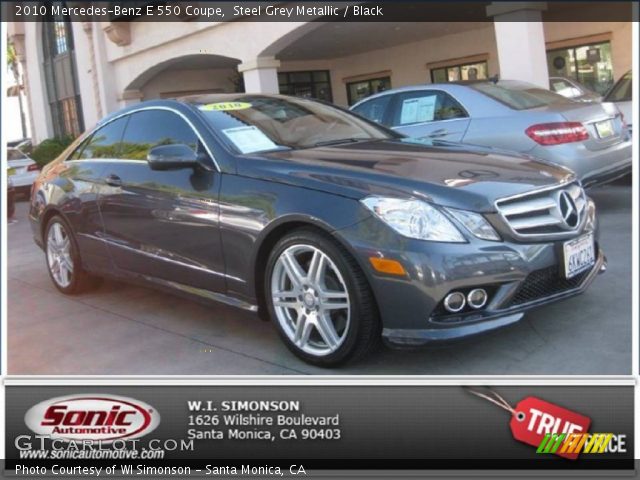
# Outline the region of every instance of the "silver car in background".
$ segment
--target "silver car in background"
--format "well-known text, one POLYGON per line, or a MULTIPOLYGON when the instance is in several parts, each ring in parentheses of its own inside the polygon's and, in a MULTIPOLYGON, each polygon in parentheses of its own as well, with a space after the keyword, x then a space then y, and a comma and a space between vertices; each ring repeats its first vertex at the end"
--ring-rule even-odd
POLYGON ((574 171, 585 186, 606 183, 631 172, 632 158, 631 137, 618 108, 612 103, 590 103, 573 101, 555 93, 524 82, 507 80, 495 81, 483 81, 421 85, 390 90, 368 97, 350 108, 354 112, 391 128, 410 137, 431 140, 442 140, 509 150, 529 155, 567 167, 574 171))

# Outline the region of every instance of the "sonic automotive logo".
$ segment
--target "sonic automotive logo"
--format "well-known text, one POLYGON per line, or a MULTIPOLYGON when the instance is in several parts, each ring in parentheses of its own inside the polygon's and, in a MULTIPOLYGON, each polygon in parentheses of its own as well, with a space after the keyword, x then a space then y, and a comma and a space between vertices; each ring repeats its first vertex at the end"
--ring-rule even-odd
POLYGON ((25 423, 34 433, 65 441, 91 440, 107 443, 117 440, 129 440, 141 437, 153 431, 160 424, 160 415, 154 408, 143 402, 127 397, 105 394, 83 394, 59 397, 44 401, 34 406, 28 410, 25 416, 25 423))

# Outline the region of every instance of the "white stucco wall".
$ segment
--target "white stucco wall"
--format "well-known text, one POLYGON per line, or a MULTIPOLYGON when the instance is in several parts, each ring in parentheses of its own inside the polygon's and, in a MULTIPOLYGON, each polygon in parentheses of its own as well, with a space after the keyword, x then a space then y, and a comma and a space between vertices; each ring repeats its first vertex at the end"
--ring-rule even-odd
POLYGON ((237 73, 236 69, 230 68, 222 69, 174 70, 170 70, 162 72, 149 81, 141 90, 143 94, 143 100, 159 98, 164 94, 171 93, 196 91, 205 90, 211 92, 222 92, 229 93, 234 91, 234 86, 231 80, 237 73))
POLYGON ((392 87, 431 82, 430 72, 426 64, 480 54, 488 54, 488 64, 489 76, 498 73, 498 65, 493 25, 488 23, 486 27, 465 32, 439 37, 374 51, 327 60, 315 61, 282 61, 279 71, 326 69, 331 71, 333 98, 335 104, 347 106, 347 95, 346 84, 343 79, 359 75, 390 70, 392 87))
POLYGON ((85 127, 89 128, 96 123, 100 118, 95 100, 94 89, 92 78, 92 67, 90 59, 91 51, 91 44, 87 35, 84 31, 81 22, 75 22, 71 23, 73 31, 76 65, 76 71, 79 80, 78 84, 82 105, 83 116, 85 127))
POLYGON ((34 143, 38 143, 43 140, 53 135, 53 129, 51 122, 46 94, 46 87, 42 65, 42 46, 40 41, 42 25, 34 22, 24 22, 25 36, 25 48, 26 66, 29 78, 29 89, 28 94, 30 99, 33 129, 32 135, 34 143))
MULTIPOLYGON (((99 96, 104 115, 124 105, 123 94, 138 79, 145 78, 134 87, 140 89, 143 99, 158 97, 161 93, 189 90, 216 89, 231 90, 232 67, 199 69, 169 70, 147 78, 141 75, 164 62, 188 55, 221 55, 241 63, 250 62, 258 56, 275 55, 290 41, 297 41, 312 25, 288 22, 276 23, 254 23, 234 22, 223 24, 196 22, 161 23, 133 22, 131 26, 131 44, 123 47, 118 46, 108 39, 103 30, 104 24, 94 23, 93 28, 96 69, 99 80, 99 96)), ((500 74, 493 23, 488 23, 476 29, 353 55, 314 61, 281 61, 280 71, 330 69, 334 102, 345 107, 347 100, 345 78, 389 70, 393 87, 430 82, 430 73, 426 64, 482 54, 487 54, 489 74, 500 74)), ((613 66, 615 78, 632 68, 631 22, 573 23, 550 22, 544 24, 545 42, 551 42, 611 32, 613 66)), ((26 60, 30 83, 29 95, 33 113, 34 139, 37 143, 53 134, 46 96, 42 59, 40 25, 25 22, 25 38, 26 60)), ((85 124, 88 128, 99 119, 93 87, 88 38, 79 23, 73 26, 76 43, 76 57, 85 124)))
POLYGON ((169 23, 133 22, 131 26, 131 44, 123 47, 107 42, 106 47, 106 59, 112 66, 118 91, 123 92, 141 75, 158 64, 178 57, 201 54, 222 56, 244 62, 253 60, 268 46, 284 35, 305 24, 294 22, 261 22, 249 23, 245 22, 215 23, 191 22, 169 23))

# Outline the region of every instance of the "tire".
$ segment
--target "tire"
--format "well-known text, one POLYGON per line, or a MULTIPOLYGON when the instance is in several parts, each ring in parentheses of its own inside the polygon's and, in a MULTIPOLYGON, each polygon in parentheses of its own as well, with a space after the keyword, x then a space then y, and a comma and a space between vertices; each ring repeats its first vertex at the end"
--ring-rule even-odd
POLYGON ((82 293, 98 286, 101 281, 99 277, 92 276, 83 269, 76 241, 71 229, 66 221, 61 217, 57 215, 51 218, 46 226, 44 238, 46 266, 51 279, 55 287, 64 294, 71 295, 82 293), (66 276, 61 272, 66 271, 66 276))
POLYGON ((324 367, 333 367, 359 359, 370 353, 380 344, 381 326, 375 300, 366 278, 356 262, 345 249, 326 233, 313 229, 306 228, 296 230, 285 236, 274 246, 267 261, 264 290, 266 303, 270 317, 287 347, 298 357, 311 364, 324 367))

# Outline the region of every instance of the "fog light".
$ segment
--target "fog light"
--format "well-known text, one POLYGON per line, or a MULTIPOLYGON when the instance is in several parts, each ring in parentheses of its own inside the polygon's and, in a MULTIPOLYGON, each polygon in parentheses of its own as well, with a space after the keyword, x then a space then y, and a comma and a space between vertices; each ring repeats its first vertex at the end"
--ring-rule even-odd
POLYGON ((488 298, 487 292, 483 289, 475 289, 470 291, 467 297, 468 304, 475 309, 479 309, 485 306, 487 302, 488 298))
POLYGON ((464 294, 460 292, 452 292, 447 295, 444 300, 444 306, 446 310, 452 313, 460 312, 464 308, 466 304, 466 300, 464 294))

